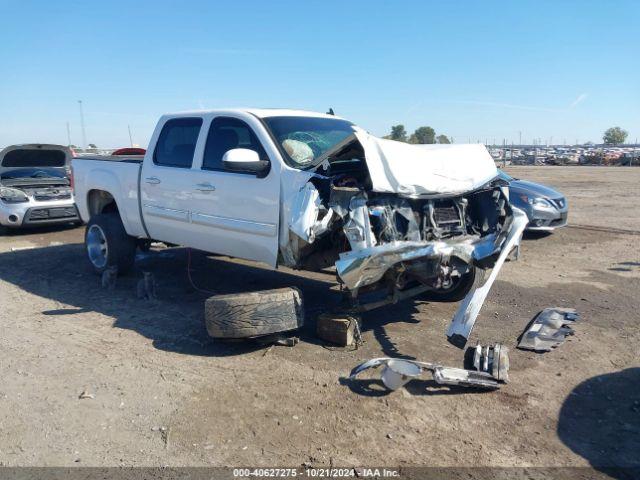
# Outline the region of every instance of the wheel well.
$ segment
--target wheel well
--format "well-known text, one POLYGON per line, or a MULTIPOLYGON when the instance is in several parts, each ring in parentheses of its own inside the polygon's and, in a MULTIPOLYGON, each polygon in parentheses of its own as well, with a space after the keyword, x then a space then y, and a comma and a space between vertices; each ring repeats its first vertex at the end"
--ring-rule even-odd
POLYGON ((113 196, 108 192, 101 190, 91 190, 88 194, 87 203, 90 216, 93 216, 102 213, 118 212, 118 206, 113 196))

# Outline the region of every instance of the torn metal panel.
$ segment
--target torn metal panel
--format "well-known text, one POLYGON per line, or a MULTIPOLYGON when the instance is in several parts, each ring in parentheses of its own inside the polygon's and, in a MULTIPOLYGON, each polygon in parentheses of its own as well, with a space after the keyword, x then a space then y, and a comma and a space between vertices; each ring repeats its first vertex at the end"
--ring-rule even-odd
POLYGON ((312 183, 306 183, 295 197, 291 209, 291 215, 288 223, 290 231, 294 233, 303 240, 308 243, 314 243, 315 237, 327 231, 333 216, 333 211, 325 209, 320 199, 319 193, 312 183), (319 219, 322 210, 325 214, 319 219))
POLYGON ((283 263, 288 266, 293 267, 297 265, 300 249, 306 245, 314 242, 316 238, 329 230, 335 214, 331 208, 327 209, 323 204, 318 191, 311 181, 313 175, 304 178, 306 182, 296 188, 292 186, 282 193, 287 196, 286 209, 283 209, 279 239, 280 251, 283 263))
POLYGON ((308 182, 316 174, 312 173, 289 169, 284 169, 281 173, 282 177, 281 188, 282 207, 281 209, 279 231, 279 247, 282 263, 287 266, 293 267, 297 264, 298 254, 300 243, 305 241, 292 232, 290 228, 292 223, 299 224, 298 230, 304 230, 304 223, 301 219, 309 207, 304 203, 304 198, 312 199, 313 195, 306 189, 306 185, 314 186, 308 182))
POLYGON ((499 388, 498 382, 487 373, 449 367, 436 367, 433 371, 433 378, 438 384, 462 386, 467 387, 478 388, 495 389, 499 388))
POLYGON ((349 213, 344 224, 344 232, 350 244, 352 251, 358 251, 375 246, 377 242, 372 231, 370 221, 368 208, 366 200, 363 196, 358 196, 351 199, 349 209, 349 213))
POLYGON ((369 213, 373 220, 379 224, 379 236, 381 242, 400 241, 420 241, 421 238, 419 226, 414 213, 409 204, 406 200, 397 198, 391 199, 387 198, 383 198, 374 201, 369 204, 369 213))
POLYGON ((490 234, 482 238, 468 237, 457 238, 446 241, 420 242, 408 241, 397 241, 359 250, 355 252, 351 251, 341 254, 339 259, 336 263, 337 272, 344 284, 350 289, 355 289, 378 281, 390 267, 401 262, 413 260, 420 258, 438 258, 455 256, 466 262, 482 259, 493 254, 499 246, 496 234, 490 234))
POLYGON ((429 371, 436 383, 444 385, 454 385, 475 388, 499 389, 499 381, 505 381, 508 362, 507 354, 505 350, 502 354, 503 367, 501 380, 486 371, 476 371, 444 366, 437 364, 414 360, 385 358, 375 358, 362 363, 354 368, 351 373, 349 379, 353 380, 362 372, 368 369, 384 366, 381 375, 382 383, 390 390, 396 390, 411 380, 420 376, 424 370, 429 371))
POLYGON ((517 347, 526 350, 532 350, 538 352, 549 351, 564 342, 567 336, 575 334, 571 327, 579 318, 579 314, 574 309, 553 307, 545 309, 537 315, 529 327, 523 334, 517 347))
POLYGON ((500 254, 494 266, 490 275, 483 286, 470 291, 468 295, 464 298, 452 320, 448 330, 447 335, 449 342, 458 347, 463 348, 474 325, 480 310, 494 282, 506 259, 512 250, 519 242, 523 232, 528 223, 528 217, 523 211, 514 207, 511 224, 509 228, 507 237, 501 248, 500 254))
POLYGON ((312 242, 312 227, 316 222, 319 214, 320 200, 318 191, 312 183, 306 183, 294 198, 291 207, 291 215, 288 223, 289 229, 299 237, 308 242, 312 242))

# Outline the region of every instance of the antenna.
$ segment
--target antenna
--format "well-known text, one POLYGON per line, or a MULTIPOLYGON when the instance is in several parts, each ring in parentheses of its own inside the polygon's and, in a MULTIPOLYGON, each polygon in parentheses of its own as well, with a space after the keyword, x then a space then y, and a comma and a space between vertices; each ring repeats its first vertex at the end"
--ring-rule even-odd
POLYGON ((128 131, 130 142, 130 146, 133 147, 132 135, 130 125, 127 125, 128 129, 128 131))

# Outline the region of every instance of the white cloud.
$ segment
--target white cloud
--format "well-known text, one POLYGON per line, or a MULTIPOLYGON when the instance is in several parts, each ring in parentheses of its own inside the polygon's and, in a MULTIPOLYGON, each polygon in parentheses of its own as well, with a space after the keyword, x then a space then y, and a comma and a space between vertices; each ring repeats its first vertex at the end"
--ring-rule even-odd
POLYGON ((570 104, 569 108, 572 109, 574 108, 584 101, 588 96, 588 94, 586 93, 582 93, 570 104))

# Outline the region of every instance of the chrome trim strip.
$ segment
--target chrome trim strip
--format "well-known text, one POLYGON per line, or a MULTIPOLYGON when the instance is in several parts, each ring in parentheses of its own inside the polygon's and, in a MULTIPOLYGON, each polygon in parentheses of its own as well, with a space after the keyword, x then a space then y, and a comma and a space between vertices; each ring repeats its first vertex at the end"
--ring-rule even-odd
POLYGON ((172 209, 148 204, 144 204, 144 208, 147 214, 158 217, 171 219, 180 221, 189 222, 189 213, 188 211, 172 209))
POLYGON ((257 222, 232 218, 217 216, 194 212, 191 219, 192 223, 207 226, 228 230, 270 237, 276 236, 277 228, 275 224, 257 222))

